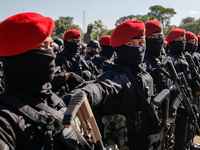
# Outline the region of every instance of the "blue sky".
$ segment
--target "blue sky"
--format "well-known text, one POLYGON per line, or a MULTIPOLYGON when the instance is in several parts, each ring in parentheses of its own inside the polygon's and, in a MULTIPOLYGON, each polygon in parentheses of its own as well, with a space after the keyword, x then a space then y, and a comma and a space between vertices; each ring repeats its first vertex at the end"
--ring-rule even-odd
POLYGON ((36 12, 46 16, 50 17, 54 20, 58 19, 60 15, 61 16, 67 16, 74 17, 73 23, 79 25, 83 31, 83 11, 85 11, 85 31, 87 28, 87 24, 92 23, 100 19, 103 23, 105 25, 110 29, 115 28, 115 21, 123 16, 131 15, 138 15, 136 14, 144 15, 149 12, 149 7, 155 5, 160 5, 166 8, 174 8, 177 13, 171 20, 171 25, 180 25, 181 19, 189 16, 199 20, 200 16, 200 0, 164 0, 166 1, 160 0, 97 0, 47 0, 0 0, 0 22, 7 18, 18 13, 25 12, 36 12))

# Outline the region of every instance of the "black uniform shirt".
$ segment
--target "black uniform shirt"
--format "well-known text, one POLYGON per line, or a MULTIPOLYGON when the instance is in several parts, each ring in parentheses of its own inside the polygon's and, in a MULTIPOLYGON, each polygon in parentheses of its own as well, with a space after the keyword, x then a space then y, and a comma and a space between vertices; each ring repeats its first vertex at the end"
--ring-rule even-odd
MULTIPOLYGON (((134 88, 134 84, 133 86, 130 81, 124 73, 116 70, 108 70, 103 73, 94 83, 91 83, 81 88, 86 94, 94 113, 95 117, 101 116, 100 118, 105 115, 114 114, 121 114, 125 116, 127 120, 128 134, 128 144, 129 148, 133 150, 136 149, 148 149, 147 135, 148 133, 147 132, 143 134, 135 134, 134 121, 135 121, 133 117, 135 112, 136 113, 139 111, 143 111, 144 109, 142 105, 134 88)), ((148 86, 144 84, 140 78, 138 82, 145 96, 148 92, 143 89, 148 86)), ((152 79, 150 75, 146 72, 142 72, 143 76, 147 76, 151 79, 152 79)), ((97 118, 97 122, 99 126, 101 128, 100 122, 97 118)), ((150 119, 147 116, 146 120, 150 119)), ((100 129, 100 130, 103 136, 102 130, 100 129)), ((151 92, 150 96, 153 93, 151 92)), ((151 123, 147 124, 150 125, 151 123)), ((151 86, 150 89, 152 89, 151 86)), ((148 100, 148 95, 147 98, 148 100)))

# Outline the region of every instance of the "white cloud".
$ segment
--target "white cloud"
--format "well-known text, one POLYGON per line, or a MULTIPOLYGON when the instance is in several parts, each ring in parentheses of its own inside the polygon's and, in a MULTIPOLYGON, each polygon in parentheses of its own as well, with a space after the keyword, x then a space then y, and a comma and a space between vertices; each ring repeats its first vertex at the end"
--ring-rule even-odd
POLYGON ((193 11, 195 10, 190 10, 190 13, 195 14, 199 13, 195 11, 193 11))

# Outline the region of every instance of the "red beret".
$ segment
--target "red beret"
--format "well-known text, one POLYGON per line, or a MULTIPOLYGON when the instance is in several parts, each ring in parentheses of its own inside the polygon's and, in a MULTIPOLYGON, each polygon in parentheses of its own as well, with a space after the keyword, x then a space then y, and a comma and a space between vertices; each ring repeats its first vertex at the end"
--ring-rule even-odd
POLYGON ((168 45, 168 41, 164 40, 164 45, 168 46, 166 45, 168 45))
POLYGON ((105 46, 109 46, 110 44, 111 35, 106 35, 102 37, 101 38, 99 41, 100 45, 105 46))
POLYGON ((127 21, 126 21, 118 25, 114 30, 111 36, 111 46, 114 47, 118 47, 123 45, 128 42, 132 39, 134 38, 138 38, 145 37, 144 35, 145 29, 145 24, 141 21, 133 20, 129 20, 127 21))
POLYGON ((185 30, 185 29, 176 28, 174 29, 173 29, 170 31, 169 32, 167 35, 166 39, 165 40, 169 42, 173 41, 182 36, 184 36, 185 30))
POLYGON ((197 36, 193 33, 189 31, 187 31, 185 32, 186 36, 186 41, 189 41, 191 39, 195 39, 196 37, 197 36))
POLYGON ((71 30, 66 31, 64 35, 64 38, 62 39, 67 40, 73 38, 80 38, 80 36, 81 32, 79 30, 73 29, 69 29, 71 30))
POLYGON ((195 36, 197 37, 198 41, 199 44, 200 42, 200 35, 195 36))
POLYGON ((147 37, 153 33, 155 32, 159 32, 163 31, 162 23, 156 20, 151 20, 145 23, 146 31, 146 37, 147 37))
POLYGON ((8 18, 2 22, 0 24, 0 55, 3 56, 11 56, 23 53, 28 51, 38 46, 39 45, 53 32, 55 25, 54 21, 50 18, 49 17, 45 17, 37 13, 30 12, 28 13, 23 13, 17 14, 8 18))

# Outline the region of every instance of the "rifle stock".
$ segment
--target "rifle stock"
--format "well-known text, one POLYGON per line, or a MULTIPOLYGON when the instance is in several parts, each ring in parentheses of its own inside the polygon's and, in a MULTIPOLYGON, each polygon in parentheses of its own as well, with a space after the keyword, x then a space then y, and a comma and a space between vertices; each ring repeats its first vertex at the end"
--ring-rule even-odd
POLYGON ((77 116, 81 124, 83 131, 83 135, 87 141, 91 144, 97 144, 98 150, 105 149, 101 141, 101 134, 98 127, 92 111, 90 105, 84 92, 83 91, 79 91, 73 94, 75 95, 72 96, 66 112, 63 120, 63 125, 68 128, 71 127, 72 124, 75 117, 76 116, 77 116))

